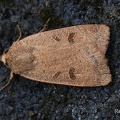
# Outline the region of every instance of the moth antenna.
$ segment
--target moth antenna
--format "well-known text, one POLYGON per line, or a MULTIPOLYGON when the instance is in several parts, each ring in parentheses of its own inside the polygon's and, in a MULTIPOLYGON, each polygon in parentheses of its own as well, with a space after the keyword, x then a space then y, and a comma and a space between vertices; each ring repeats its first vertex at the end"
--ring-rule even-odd
POLYGON ((13 72, 11 71, 9 80, 0 90, 1 91, 9 85, 13 77, 13 72))
POLYGON ((50 20, 50 16, 44 25, 41 31, 40 32, 46 31, 48 28, 48 24, 50 20))
POLYGON ((22 35, 21 29, 19 24, 18 26, 19 34, 19 38, 16 40, 19 41, 21 39, 22 35))
POLYGON ((5 65, 6 63, 6 54, 9 49, 8 47, 6 50, 5 48, 5 51, 3 53, 0 57, 0 61, 2 61, 5 65))

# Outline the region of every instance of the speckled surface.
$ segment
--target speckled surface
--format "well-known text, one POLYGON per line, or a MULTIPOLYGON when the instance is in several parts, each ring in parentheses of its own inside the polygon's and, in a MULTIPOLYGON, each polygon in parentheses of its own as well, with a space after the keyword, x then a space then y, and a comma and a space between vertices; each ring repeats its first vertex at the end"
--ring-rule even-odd
MULTIPOLYGON (((1 0, 0 3, 0 54, 12 45, 13 42, 17 40, 19 33, 17 27, 18 23, 21 27, 22 31, 22 38, 35 33, 39 32, 42 28, 44 24, 49 17, 51 18, 49 25, 48 30, 53 29, 69 26, 80 24, 94 23, 101 24, 101 23, 106 24, 110 27, 111 31, 110 42, 106 55, 108 59, 108 64, 110 68, 113 80, 110 84, 104 87, 87 88, 79 87, 74 87, 59 85, 55 85, 35 82, 24 78, 19 76, 20 75, 15 75, 11 83, 7 88, 0 92, 0 120, 119 120, 120 118, 120 1, 118 0, 81 0, 25 0, 22 3, 21 0, 10 0, 8 3, 7 0, 1 0)), ((10 70, 0 62, 0 88, 8 81, 9 77, 10 70)))

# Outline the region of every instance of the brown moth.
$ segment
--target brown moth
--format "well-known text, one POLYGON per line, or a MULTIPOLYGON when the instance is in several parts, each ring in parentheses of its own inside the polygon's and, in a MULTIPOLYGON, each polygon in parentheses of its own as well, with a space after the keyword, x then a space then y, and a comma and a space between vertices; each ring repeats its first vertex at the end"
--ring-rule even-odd
POLYGON ((102 86, 106 85, 111 81, 111 77, 109 68, 107 65, 107 61, 105 57, 105 55, 109 41, 110 32, 109 31, 109 27, 105 25, 89 24, 87 25, 80 25, 69 27, 53 30, 48 31, 44 32, 40 32, 36 34, 27 37, 19 41, 14 42, 12 46, 9 49, 2 57, 3 62, 14 72, 12 73, 18 74, 23 77, 28 78, 35 81, 42 82, 50 83, 67 85, 74 86, 102 86))

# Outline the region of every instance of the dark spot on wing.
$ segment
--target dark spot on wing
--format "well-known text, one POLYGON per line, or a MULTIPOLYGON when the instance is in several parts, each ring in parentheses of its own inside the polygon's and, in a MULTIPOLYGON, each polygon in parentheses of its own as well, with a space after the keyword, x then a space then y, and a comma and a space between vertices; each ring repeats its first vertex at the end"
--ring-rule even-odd
POLYGON ((86 55, 89 55, 90 54, 89 49, 89 48, 90 47, 86 46, 82 49, 85 51, 86 55))
POLYGON ((94 55, 92 55, 91 58, 94 62, 95 66, 98 67, 98 62, 94 55))
POLYGON ((59 42, 60 40, 60 38, 54 35, 53 34, 53 39, 54 39, 59 42))
POLYGON ((61 74, 60 70, 59 72, 55 73, 53 77, 53 79, 59 78, 57 77, 61 74))
POLYGON ((70 33, 68 37, 68 40, 70 44, 74 44, 74 39, 73 38, 75 34, 76 33, 70 33))
POLYGON ((70 68, 69 70, 69 74, 71 79, 73 80, 77 79, 76 78, 75 74, 74 76, 75 68, 70 68))

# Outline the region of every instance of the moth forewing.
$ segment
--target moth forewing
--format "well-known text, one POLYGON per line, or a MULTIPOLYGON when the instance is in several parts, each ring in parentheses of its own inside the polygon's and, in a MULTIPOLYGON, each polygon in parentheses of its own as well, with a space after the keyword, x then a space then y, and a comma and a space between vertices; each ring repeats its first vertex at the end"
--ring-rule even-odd
POLYGON ((43 32, 38 33, 27 37, 19 41, 12 45, 6 54, 7 64, 12 70, 13 72, 18 74, 22 76, 36 81, 49 83, 60 84, 75 86, 101 86, 106 85, 111 81, 111 77, 109 68, 107 65, 107 61, 105 57, 105 55, 109 41, 109 37, 110 33, 109 31, 109 27, 105 25, 96 25, 90 24, 92 25, 80 25, 69 27, 43 32))

